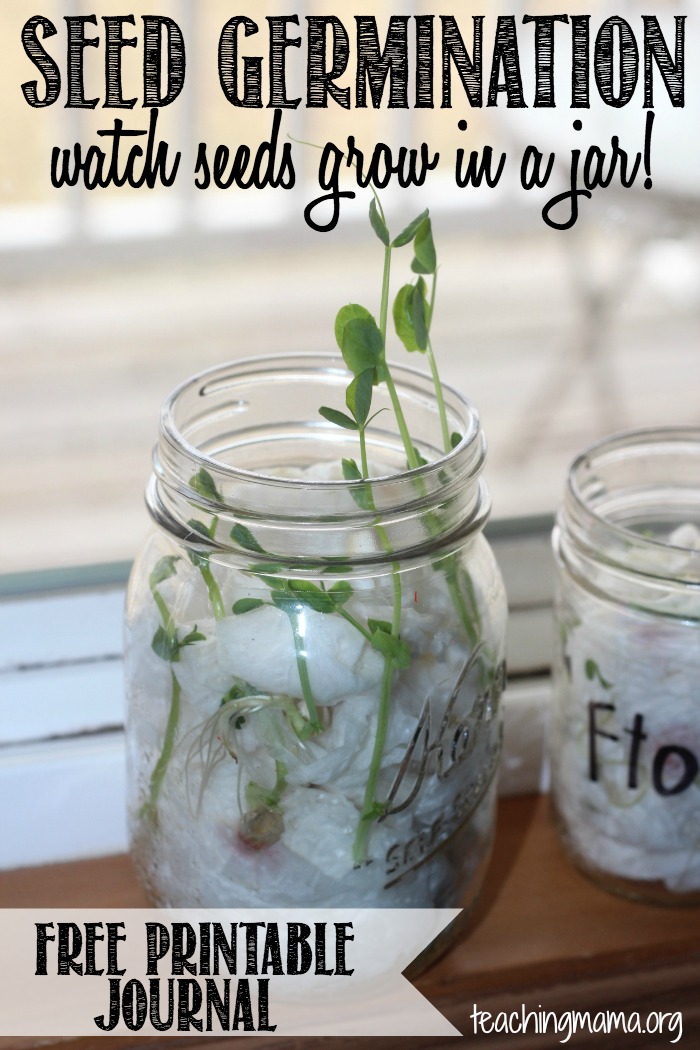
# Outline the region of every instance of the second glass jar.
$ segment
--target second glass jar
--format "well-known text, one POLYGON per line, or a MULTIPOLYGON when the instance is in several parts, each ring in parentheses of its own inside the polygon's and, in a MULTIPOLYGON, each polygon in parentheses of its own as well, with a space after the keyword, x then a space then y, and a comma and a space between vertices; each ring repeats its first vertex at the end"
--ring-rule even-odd
POLYGON ((573 463, 554 535, 558 572, 557 618, 559 631, 555 670, 555 707, 551 754, 554 802, 564 845, 576 864, 604 887, 633 898, 661 904, 700 904, 700 430, 667 428, 620 434, 591 448, 573 463))

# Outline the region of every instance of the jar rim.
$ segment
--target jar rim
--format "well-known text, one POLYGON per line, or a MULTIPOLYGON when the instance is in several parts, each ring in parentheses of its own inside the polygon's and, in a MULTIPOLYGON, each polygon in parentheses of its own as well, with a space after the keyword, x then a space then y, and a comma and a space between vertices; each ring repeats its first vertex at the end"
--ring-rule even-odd
POLYGON ((363 478, 353 460, 355 472, 341 479, 328 476, 343 459, 357 456, 357 434, 336 425, 318 413, 326 397, 343 396, 352 376, 339 353, 283 353, 243 358, 210 368, 184 381, 166 398, 161 412, 159 441, 154 452, 154 472, 147 490, 147 504, 155 523, 186 544, 237 555, 255 548, 274 557, 312 558, 318 561, 323 550, 366 562, 387 561, 387 551, 409 558, 440 546, 461 545, 484 525, 490 511, 488 492, 482 478, 487 448, 476 407, 449 384, 442 385, 449 427, 461 433, 460 441, 447 453, 432 375, 404 364, 391 365, 392 376, 411 426, 410 442, 429 460, 414 468, 401 469, 406 457, 405 441, 391 411, 393 395, 384 383, 375 388, 373 406, 391 410, 367 434, 367 454, 395 471, 376 469, 363 478), (192 514, 192 508, 216 520, 216 537, 192 514))
MULTIPOLYGON (((161 431, 174 446, 184 449, 195 459, 233 480, 248 480, 263 484, 278 485, 285 491, 310 489, 320 492, 361 484, 357 481, 288 477, 254 471, 229 464, 207 454, 187 440, 175 421, 177 406, 184 396, 198 388, 202 390, 213 380, 231 375, 243 376, 266 371, 275 366, 289 367, 303 361, 326 367, 325 372, 348 376, 348 370, 340 354, 330 352, 311 352, 300 354, 283 353, 254 356, 233 360, 204 370, 179 383, 163 402, 160 415, 161 431)), ((469 426, 456 445, 437 459, 410 469, 390 474, 372 475, 370 481, 379 483, 403 478, 408 479, 426 478, 434 475, 448 463, 458 460, 480 435, 485 445, 478 411, 474 404, 452 385, 441 381, 442 390, 462 407, 469 426)), ((425 379, 428 375, 419 369, 392 361, 388 365, 394 375, 425 379)), ((477 474, 483 462, 483 453, 475 465, 477 474)))
POLYGON ((700 582, 700 549, 669 541, 656 535, 647 535, 610 518, 593 503, 591 490, 596 468, 622 461, 625 456, 651 457, 655 454, 689 453, 697 457, 698 469, 693 499, 700 511, 700 427, 665 426, 640 428, 616 433, 594 443, 574 458, 569 468, 564 506, 560 514, 569 530, 574 533, 577 543, 602 562, 607 562, 616 568, 653 579, 670 580, 695 586, 700 582), (674 571, 672 560, 674 554, 684 556, 683 571, 674 571), (598 538, 595 547, 589 540, 593 534, 598 538))

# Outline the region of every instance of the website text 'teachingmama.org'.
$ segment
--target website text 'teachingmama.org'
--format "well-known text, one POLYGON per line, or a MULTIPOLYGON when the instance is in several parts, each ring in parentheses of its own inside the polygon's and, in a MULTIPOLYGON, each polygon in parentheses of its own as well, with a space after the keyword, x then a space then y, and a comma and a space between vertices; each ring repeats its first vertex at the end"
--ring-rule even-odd
POLYGON ((683 1032, 682 1013, 653 1011, 644 1016, 634 1011, 628 1013, 612 1010, 590 1011, 565 1011, 559 1014, 546 1010, 539 1006, 537 1010, 528 1010, 524 1003, 519 1009, 494 1013, 479 1009, 475 1003, 471 1014, 474 1034, 543 1034, 550 1033, 560 1035, 559 1042, 566 1043, 578 1032, 606 1035, 613 1034, 654 1034, 674 1036, 668 1040, 673 1044, 681 1040, 683 1032))

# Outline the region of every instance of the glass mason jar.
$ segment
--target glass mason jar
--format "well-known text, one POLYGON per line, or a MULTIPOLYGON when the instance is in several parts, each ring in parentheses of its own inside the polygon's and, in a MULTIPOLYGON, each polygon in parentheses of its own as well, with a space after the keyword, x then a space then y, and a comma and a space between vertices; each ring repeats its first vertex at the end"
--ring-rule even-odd
POLYGON ((570 469, 565 498, 554 533, 554 547, 559 568, 557 608, 559 639, 555 671, 555 710, 551 753, 554 803, 563 844, 575 862, 599 883, 626 896, 658 903, 700 903, 700 429, 660 429, 626 433, 602 442, 577 458, 570 469))
MULTIPOLYGON (((440 453, 440 425, 431 379, 409 368, 391 367, 416 447, 429 462, 410 472, 390 411, 381 412, 367 434, 372 483, 344 478, 341 462, 358 456, 357 435, 322 419, 318 406, 342 404, 349 376, 341 359, 324 355, 282 356, 244 360, 206 372, 180 386, 164 404, 146 503, 156 526, 133 568, 127 603, 126 663, 130 825, 134 862, 153 903, 173 907, 469 906, 479 888, 492 837, 501 730, 499 700, 504 683, 505 595, 493 554, 481 533, 490 505, 482 480, 485 445, 476 410, 451 389, 444 389, 450 426, 463 436, 448 455, 440 453)), ((392 407, 384 385, 374 390, 373 410, 392 407)))

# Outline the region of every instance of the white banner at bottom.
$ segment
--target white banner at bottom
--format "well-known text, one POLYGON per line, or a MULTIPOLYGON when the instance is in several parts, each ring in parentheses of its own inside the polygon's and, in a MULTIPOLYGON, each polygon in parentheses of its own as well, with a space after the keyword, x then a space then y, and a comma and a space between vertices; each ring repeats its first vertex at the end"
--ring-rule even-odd
POLYGON ((460 913, 455 909, 125 910, 0 910, 0 1035, 33 1037, 156 1034, 180 1035, 233 1033, 285 1036, 459 1036, 459 1032, 401 973, 460 913))

